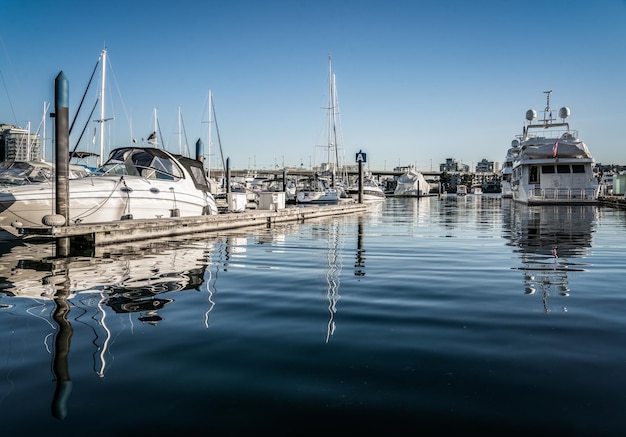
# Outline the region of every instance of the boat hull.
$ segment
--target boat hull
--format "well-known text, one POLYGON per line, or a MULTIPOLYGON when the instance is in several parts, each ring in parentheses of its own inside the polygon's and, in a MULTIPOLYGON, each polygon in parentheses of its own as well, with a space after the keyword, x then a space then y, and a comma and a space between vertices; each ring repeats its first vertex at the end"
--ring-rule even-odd
MULTIPOLYGON (((156 218, 197 216, 207 214, 217 214, 217 208, 213 199, 205 193, 197 190, 185 190, 187 184, 172 184, 158 186, 142 178, 125 176, 122 184, 119 178, 106 177, 88 178, 69 181, 69 216, 68 225, 83 223, 99 223, 131 218, 136 219, 151 219, 156 218)), ((0 226, 10 230, 15 223, 22 227, 45 227, 42 222, 44 217, 55 212, 55 201, 52 184, 19 187, 0 193, 0 226)))

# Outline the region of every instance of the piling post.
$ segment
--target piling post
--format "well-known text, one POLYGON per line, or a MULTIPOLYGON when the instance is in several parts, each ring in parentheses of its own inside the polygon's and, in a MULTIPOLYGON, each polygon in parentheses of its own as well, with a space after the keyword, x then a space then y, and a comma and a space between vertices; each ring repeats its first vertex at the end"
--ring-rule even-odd
POLYGON ((201 161, 199 162, 204 162, 204 157, 202 151, 202 146, 203 146, 201 138, 196 141, 195 148, 196 146, 195 152, 196 160, 201 161))
MULTIPOLYGON (((55 208, 57 214, 65 218, 64 226, 66 226, 70 216, 69 203, 69 186, 68 182, 69 168, 69 82, 62 70, 55 79, 55 173, 56 193, 55 208)), ((59 238, 57 241, 57 255, 62 256, 69 256, 69 238, 59 238)))
POLYGON ((364 180, 363 162, 359 160, 358 165, 358 170, 359 174, 358 181, 358 203, 363 203, 363 178, 364 180))
POLYGON ((358 164, 358 202, 359 204, 363 203, 363 193, 364 173, 364 169, 363 165, 366 161, 366 153, 362 152, 362 150, 358 150, 360 151, 356 155, 356 161, 358 164))

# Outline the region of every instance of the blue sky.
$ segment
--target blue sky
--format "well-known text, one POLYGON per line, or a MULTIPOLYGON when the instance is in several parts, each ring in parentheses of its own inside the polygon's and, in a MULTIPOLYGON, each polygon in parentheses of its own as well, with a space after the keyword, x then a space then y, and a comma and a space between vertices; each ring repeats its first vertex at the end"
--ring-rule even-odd
MULTIPOLYGON (((106 150, 146 138, 153 131, 155 107, 166 148, 179 152, 179 107, 183 122, 184 140, 192 150, 197 139, 208 142, 208 91, 212 90, 219 140, 213 122, 211 160, 216 167, 221 152, 234 169, 316 165, 325 160, 328 59, 331 55, 337 86, 345 160, 351 163, 359 149, 367 153, 369 168, 379 170, 411 164, 422 170, 437 170, 447 157, 472 165, 484 158, 501 162, 513 138, 521 132, 526 110, 545 108, 545 90, 553 90, 550 103, 555 112, 563 105, 571 108, 570 126, 577 130, 598 162, 626 164, 626 141, 623 133, 626 120, 626 0, 489 1, 354 0, 214 1, 111 0, 106 2, 3 0, 3 24, 0 30, 0 122, 36 129, 41 124, 44 102, 54 102, 54 79, 62 70, 70 82, 70 117, 74 116, 101 51, 106 47, 108 55, 105 116, 116 118, 106 123, 106 150)), ((77 149, 98 152, 91 140, 92 134, 85 134, 77 149)), ((87 96, 82 112, 88 114, 96 99, 96 91, 87 96)), ((69 144, 73 148, 83 125, 75 129, 69 144)), ((47 130, 53 125, 48 117, 47 130)))

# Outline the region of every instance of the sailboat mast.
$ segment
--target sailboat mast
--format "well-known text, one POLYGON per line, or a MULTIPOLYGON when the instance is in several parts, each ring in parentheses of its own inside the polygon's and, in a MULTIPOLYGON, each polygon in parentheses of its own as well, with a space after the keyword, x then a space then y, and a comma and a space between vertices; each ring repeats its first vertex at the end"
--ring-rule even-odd
POLYGON ((155 106, 154 111, 154 133, 153 146, 156 148, 158 144, 158 135, 157 131, 158 127, 157 114, 157 109, 155 106))
POLYGON ((42 149, 41 156, 43 161, 45 161, 46 155, 45 151, 46 147, 46 115, 48 110, 49 104, 47 104, 44 100, 43 105, 42 124, 43 128, 42 139, 41 145, 42 143, 42 149))
POLYGON ((207 177, 210 178, 211 176, 211 126, 212 104, 212 93, 210 89, 208 92, 208 129, 207 152, 207 177))
POLYGON ((333 187, 335 182, 335 166, 332 157, 332 149, 334 145, 333 137, 334 123, 333 87, 332 59, 329 55, 329 75, 328 79, 329 83, 328 96, 328 121, 327 133, 328 137, 327 142, 328 142, 327 155, 327 162, 331 165, 332 175, 332 181, 333 187))
POLYGON ((101 79, 100 104, 100 115, 99 122, 100 126, 99 141, 100 147, 99 166, 103 165, 104 149, 104 137, 105 105, 105 91, 106 69, 106 57, 107 53, 106 50, 102 50, 101 71, 102 76, 101 79))
POLYGON ((178 134, 179 150, 179 154, 182 155, 182 143, 181 118, 181 109, 182 108, 178 107, 178 134))

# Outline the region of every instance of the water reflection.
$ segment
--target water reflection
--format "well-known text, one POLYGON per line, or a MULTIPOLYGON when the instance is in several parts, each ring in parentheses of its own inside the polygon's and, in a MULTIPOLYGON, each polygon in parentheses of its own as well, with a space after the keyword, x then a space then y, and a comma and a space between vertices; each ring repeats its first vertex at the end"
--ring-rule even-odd
MULTIPOLYGON (((171 241, 156 241, 149 244, 116 246, 113 253, 109 247, 96 258, 85 257, 55 258, 52 244, 35 245, 27 244, 6 248, 0 263, 0 301, 10 299, 11 304, 2 305, 3 310, 15 311, 15 317, 21 317, 24 313, 45 321, 47 325, 42 334, 46 348, 51 355, 53 376, 56 383, 51 408, 53 416, 59 420, 67 417, 67 404, 72 387, 68 361, 74 330, 72 323, 88 326, 93 333, 94 357, 94 370, 98 376, 104 377, 110 352, 111 331, 107 325, 107 308, 118 314, 134 315, 138 321, 153 325, 163 320, 158 311, 174 300, 171 293, 193 289, 199 291, 211 262, 212 245, 205 242, 171 241)), ((204 317, 208 325, 208 314, 213 307, 212 293, 207 286, 208 297, 204 317)))
MULTIPOLYGON (((594 231, 598 212, 597 207, 586 205, 556 205, 528 206, 513 203, 507 199, 503 199, 503 228, 510 245, 515 248, 514 252, 519 253, 522 265, 516 268, 523 272, 524 293, 530 295, 537 294, 541 296, 544 312, 549 313, 548 296, 555 294, 565 297, 569 296, 570 291, 569 276, 570 272, 584 272, 587 264, 583 261, 592 246, 592 235, 594 231)), ((562 311, 567 311, 567 306, 562 306, 562 311)))

